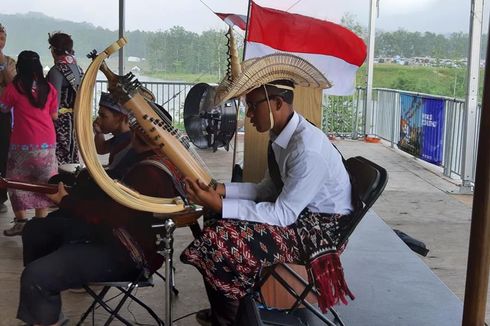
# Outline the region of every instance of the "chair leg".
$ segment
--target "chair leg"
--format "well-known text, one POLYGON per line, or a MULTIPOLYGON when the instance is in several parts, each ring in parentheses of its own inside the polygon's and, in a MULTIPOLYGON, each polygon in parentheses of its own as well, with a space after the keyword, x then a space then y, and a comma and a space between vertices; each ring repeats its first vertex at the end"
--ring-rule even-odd
MULTIPOLYGON (((101 298, 91 289, 87 286, 86 289, 87 293, 89 293, 99 305, 103 308, 109 313, 111 314, 111 320, 115 317, 125 325, 127 326, 131 326, 132 324, 130 323, 117 313, 114 313, 114 311, 110 306, 109 307, 105 301, 101 298)), ((105 325, 109 325, 107 323, 107 321, 105 325)))
MULTIPOLYGON (((91 305, 89 307, 81 317, 81 318, 77 324, 77 326, 83 325, 82 324, 91 312, 93 313, 94 312, 97 301, 93 301, 91 305)), ((104 298, 104 297, 110 289, 110 286, 105 286, 98 295, 93 292, 88 286, 84 286, 84 289, 89 293, 91 292, 93 293, 102 299, 104 298), (87 289, 88 287, 88 291, 87 289)))
POLYGON ((345 325, 343 321, 335 310, 335 309, 331 307, 330 309, 329 307, 330 314, 331 312, 334 317, 334 321, 337 321, 338 325, 341 326, 345 326, 345 325))
MULTIPOLYGON (((302 283, 305 287, 305 289, 301 295, 302 300, 297 300, 295 304, 296 308, 300 303, 306 301, 304 300, 311 290, 315 295, 318 295, 312 284, 308 284, 300 275, 289 266, 287 264, 283 264, 282 267, 289 273, 298 281, 302 283)), ((335 308, 329 308, 330 313, 332 314, 334 318, 334 322, 336 321, 338 325, 343 326, 345 326, 344 322, 338 314, 334 309, 335 308)))
POLYGON ((115 287, 122 293, 124 293, 124 295, 118 303, 116 307, 112 310, 111 314, 105 324, 106 326, 110 325, 110 324, 119 312, 121 308, 122 308, 124 304, 131 295, 132 291, 136 288, 137 288, 137 283, 132 283, 128 288, 127 290, 121 287, 115 287))
POLYGON ((258 283, 259 294, 263 304, 265 304, 260 288, 267 280, 271 276, 275 278, 296 300, 294 304, 287 311, 291 312, 297 308, 302 304, 324 322, 328 325, 336 326, 334 325, 345 326, 343 321, 336 311, 332 308, 328 309, 334 318, 333 322, 326 317, 316 307, 305 300, 305 299, 310 292, 316 295, 318 295, 312 284, 307 283, 299 274, 286 264, 281 264, 281 267, 305 287, 305 289, 299 294, 276 272, 274 268, 269 269, 266 273, 264 273, 258 283))
MULTIPOLYGON (((337 326, 337 325, 324 316, 317 308, 310 303, 306 301, 303 301, 302 304, 310 311, 326 324, 330 326, 337 326)), ((281 277, 277 277, 273 275, 277 280, 292 296, 296 298, 296 299, 300 297, 294 289, 281 277)))
POLYGON ((261 271, 257 274, 260 275, 260 276, 256 282, 255 281, 254 289, 255 293, 257 293, 259 297, 260 302, 266 307, 267 306, 263 295, 261 289, 262 287, 270 277, 272 274, 273 270, 271 267, 270 269, 266 269, 264 273, 261 272, 261 271))

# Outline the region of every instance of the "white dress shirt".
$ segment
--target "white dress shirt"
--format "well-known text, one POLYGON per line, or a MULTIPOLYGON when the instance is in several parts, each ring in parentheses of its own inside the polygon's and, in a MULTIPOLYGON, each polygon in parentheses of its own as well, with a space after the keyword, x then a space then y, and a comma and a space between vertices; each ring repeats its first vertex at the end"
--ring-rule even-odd
POLYGON ((223 200, 222 213, 223 218, 228 218, 258 222, 281 226, 287 226, 294 223, 303 209, 307 208, 313 212, 348 214, 352 211, 351 198, 351 187, 348 174, 343 164, 340 154, 333 146, 323 132, 311 124, 298 113, 294 113, 291 119, 279 135, 270 134, 272 146, 284 186, 281 192, 276 188, 267 171, 263 180, 259 184, 249 183, 225 183, 226 196, 223 200))

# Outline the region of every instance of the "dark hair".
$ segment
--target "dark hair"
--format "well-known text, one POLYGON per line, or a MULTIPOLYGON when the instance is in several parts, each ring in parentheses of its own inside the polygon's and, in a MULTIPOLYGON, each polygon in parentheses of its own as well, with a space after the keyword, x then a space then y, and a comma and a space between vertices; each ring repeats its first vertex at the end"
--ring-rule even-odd
POLYGON ((118 114, 127 115, 128 111, 120 105, 116 99, 109 93, 105 92, 102 92, 100 98, 99 102, 99 106, 104 107, 111 110, 114 113, 118 114))
POLYGON ((54 51, 55 54, 58 55, 71 54, 72 56, 75 52, 73 50, 73 41, 70 35, 61 32, 57 32, 53 34, 48 34, 49 38, 48 39, 50 46, 54 51))
POLYGON ((279 97, 283 98, 284 101, 289 104, 293 104, 294 97, 294 93, 292 90, 280 88, 281 85, 284 86, 295 89, 294 88, 294 82, 293 82, 289 80, 276 80, 269 83, 265 84, 266 89, 269 96, 272 97, 279 97), (274 85, 278 85, 279 87, 274 86, 274 85))
POLYGON ((42 67, 39 56, 36 52, 30 51, 23 51, 19 54, 16 66, 17 74, 14 78, 13 83, 18 92, 26 96, 34 107, 41 108, 45 106, 50 89, 47 81, 44 76, 42 67), (34 96, 32 90, 34 81, 36 82, 36 92, 34 96))

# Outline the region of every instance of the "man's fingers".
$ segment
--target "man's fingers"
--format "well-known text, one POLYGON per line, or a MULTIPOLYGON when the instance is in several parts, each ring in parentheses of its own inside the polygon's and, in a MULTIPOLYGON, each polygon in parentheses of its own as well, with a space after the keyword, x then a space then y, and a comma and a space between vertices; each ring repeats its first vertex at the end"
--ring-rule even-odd
POLYGON ((200 180, 198 179, 197 178, 196 183, 199 185, 200 189, 204 190, 205 191, 209 191, 210 189, 210 187, 200 180))
POLYGON ((189 199, 193 202, 195 203, 199 203, 198 197, 196 193, 196 186, 198 189, 197 185, 195 185, 193 181, 188 178, 185 178, 184 180, 185 184, 185 188, 188 198, 189 199))

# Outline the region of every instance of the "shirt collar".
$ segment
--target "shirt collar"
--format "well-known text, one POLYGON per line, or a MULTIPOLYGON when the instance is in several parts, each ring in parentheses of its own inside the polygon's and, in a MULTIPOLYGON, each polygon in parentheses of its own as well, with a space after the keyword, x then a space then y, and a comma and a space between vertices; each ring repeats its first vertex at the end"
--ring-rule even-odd
POLYGON ((270 138, 273 142, 274 143, 284 149, 286 149, 293 134, 297 127, 299 123, 299 115, 295 112, 294 112, 292 117, 288 123, 280 133, 279 135, 275 135, 271 130, 270 134, 270 138))

